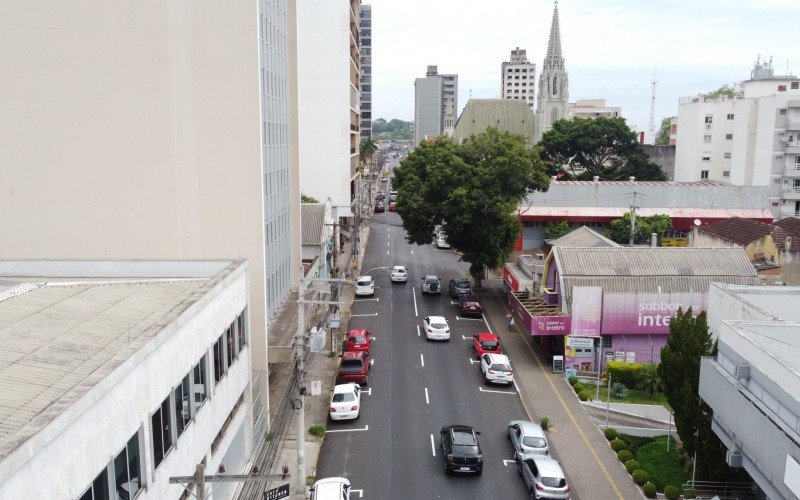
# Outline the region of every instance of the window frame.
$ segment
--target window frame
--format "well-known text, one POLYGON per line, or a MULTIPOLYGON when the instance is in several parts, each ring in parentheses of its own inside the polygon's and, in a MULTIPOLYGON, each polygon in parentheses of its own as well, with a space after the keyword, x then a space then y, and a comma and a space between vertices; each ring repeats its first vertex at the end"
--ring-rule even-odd
POLYGON ((708 179, 710 174, 710 171, 708 170, 701 170, 700 175, 701 180, 704 179, 708 179))
POLYGON ((155 471, 165 460, 174 447, 175 441, 173 434, 174 427, 171 421, 171 416, 173 412, 172 407, 172 390, 169 395, 161 402, 159 406, 150 416, 150 422, 151 434, 150 439, 152 447, 153 457, 153 470, 155 471), (160 415, 159 437, 161 446, 161 457, 158 459, 156 447, 156 436, 154 422, 156 414, 160 415), (166 430, 164 427, 164 421, 163 417, 165 406, 169 421, 166 430), (164 449, 164 442, 167 435, 170 440, 169 446, 164 449))

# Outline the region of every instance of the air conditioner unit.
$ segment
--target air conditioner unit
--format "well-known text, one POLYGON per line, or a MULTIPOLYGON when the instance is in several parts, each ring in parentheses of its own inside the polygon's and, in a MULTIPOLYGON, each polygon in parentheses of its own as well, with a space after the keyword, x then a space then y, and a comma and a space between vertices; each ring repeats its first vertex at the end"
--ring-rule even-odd
POLYGON ((726 463, 731 467, 735 467, 742 468, 742 457, 741 453, 734 451, 726 451, 726 463))
POLYGON ((735 375, 737 379, 742 380, 750 380, 750 370, 751 366, 748 364, 737 364, 735 367, 735 375))

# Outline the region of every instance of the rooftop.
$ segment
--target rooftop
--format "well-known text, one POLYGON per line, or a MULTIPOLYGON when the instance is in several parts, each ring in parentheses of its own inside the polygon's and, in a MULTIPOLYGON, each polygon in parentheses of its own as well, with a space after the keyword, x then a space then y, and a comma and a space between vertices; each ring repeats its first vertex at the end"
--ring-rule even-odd
POLYGON ((698 228, 698 232, 709 235, 728 242, 743 246, 746 246, 753 242, 773 233, 775 229, 774 225, 738 217, 732 217, 732 218, 720 221, 708 226, 702 226, 698 228))
MULTIPOLYGON (((765 354, 774 362, 791 372, 795 376, 794 384, 800 377, 800 325, 795 324, 760 322, 729 322, 728 325, 740 336, 765 354)), ((776 383, 789 383, 789 380, 781 380, 776 383)))
POLYGON ((800 301, 800 287, 788 286, 754 286, 726 285, 723 290, 744 302, 758 309, 765 314, 772 316, 778 321, 800 322, 800 309, 798 305, 800 301))
POLYGON ((321 203, 301 203, 301 231, 302 245, 309 245, 320 246, 323 240, 323 234, 325 210, 325 205, 321 203))
POLYGON ((619 247, 620 245, 586 226, 582 226, 577 229, 551 242, 551 246, 570 247, 619 247))

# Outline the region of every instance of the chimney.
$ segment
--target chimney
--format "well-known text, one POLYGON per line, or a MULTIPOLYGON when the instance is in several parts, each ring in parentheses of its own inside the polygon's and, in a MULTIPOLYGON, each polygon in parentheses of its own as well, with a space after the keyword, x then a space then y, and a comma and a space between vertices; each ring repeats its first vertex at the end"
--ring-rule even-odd
POLYGON ((658 234, 656 233, 651 233, 651 245, 649 245, 653 248, 657 247, 658 239, 658 234))
POLYGON ((597 183, 598 181, 599 183, 599 176, 593 176, 593 182, 597 183))
POLYGON ((629 178, 629 182, 633 182, 635 181, 635 177, 634 176, 630 176, 629 178))

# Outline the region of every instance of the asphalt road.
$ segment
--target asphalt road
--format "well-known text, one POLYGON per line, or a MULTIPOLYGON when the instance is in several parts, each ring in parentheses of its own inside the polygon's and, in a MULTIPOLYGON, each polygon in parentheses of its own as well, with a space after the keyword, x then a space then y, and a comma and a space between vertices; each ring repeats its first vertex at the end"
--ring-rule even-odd
POLYGON ((391 284, 388 269, 376 269, 369 272, 376 280, 376 292, 374 298, 358 298, 353 305, 349 328, 367 328, 374 337, 372 352, 375 362, 370 374, 368 387, 363 396, 360 419, 348 422, 330 422, 317 465, 317 477, 344 476, 351 480, 353 492, 350 497, 372 499, 405 498, 529 498, 522 481, 517 475, 510 445, 505 433, 508 421, 528 418, 514 387, 484 386, 478 363, 473 363, 470 337, 475 333, 495 329, 483 320, 457 318, 456 309, 446 292, 447 283, 451 277, 467 276, 468 267, 453 251, 436 249, 434 245, 419 246, 407 244, 398 214, 375 214, 370 224, 370 235, 362 269, 365 273, 373 268, 405 265, 409 270, 408 284, 391 284), (482 432, 480 440, 484 458, 484 475, 444 475, 438 435, 442 425, 467 424, 482 432), (451 340, 447 342, 427 342, 421 330, 422 320, 427 315, 444 315, 451 328, 451 340), (441 296, 421 296, 420 291, 421 278, 426 274, 438 274, 445 290, 441 296))

